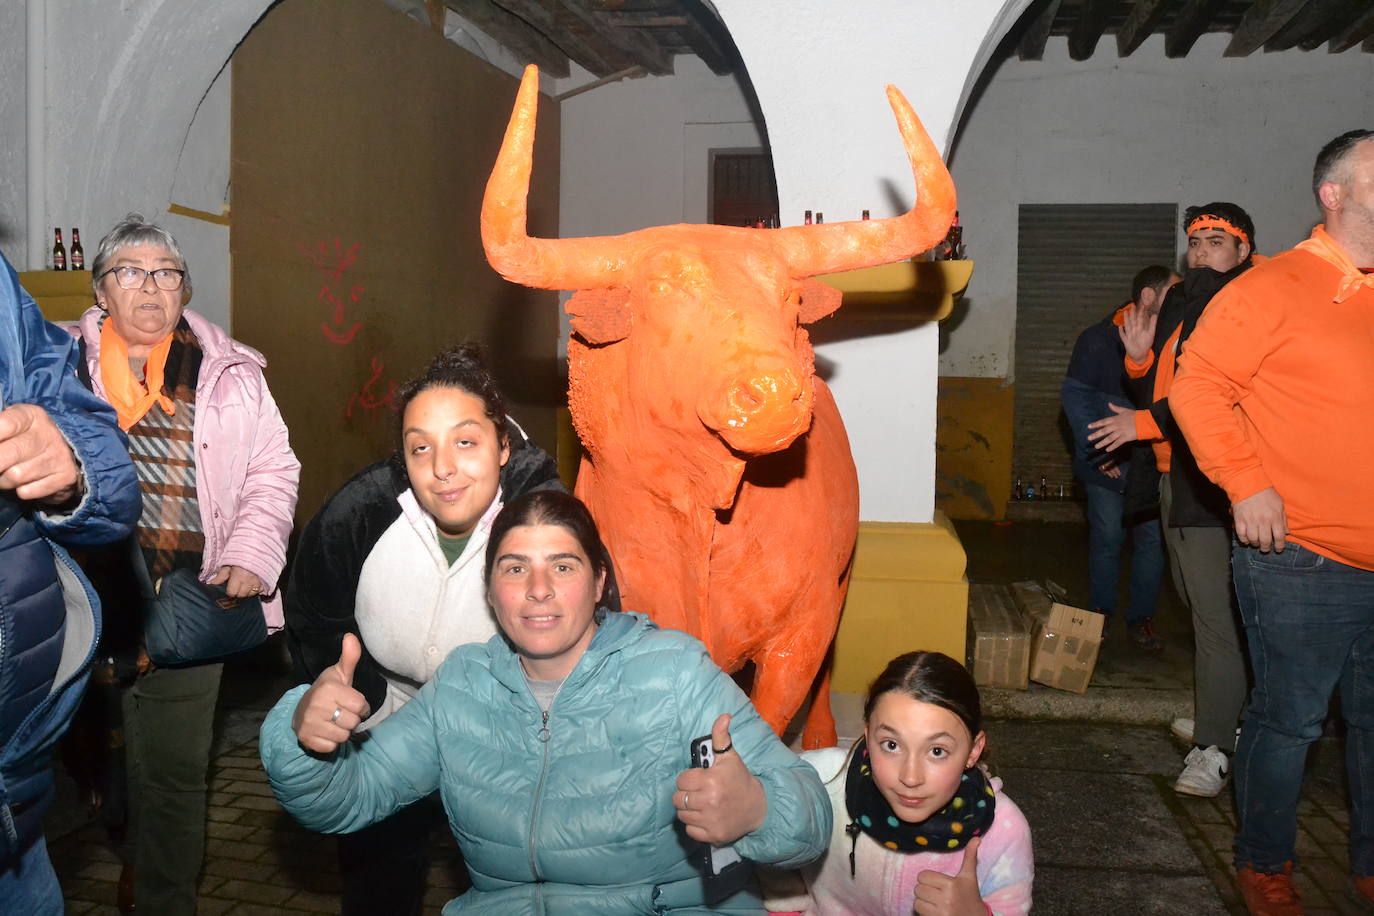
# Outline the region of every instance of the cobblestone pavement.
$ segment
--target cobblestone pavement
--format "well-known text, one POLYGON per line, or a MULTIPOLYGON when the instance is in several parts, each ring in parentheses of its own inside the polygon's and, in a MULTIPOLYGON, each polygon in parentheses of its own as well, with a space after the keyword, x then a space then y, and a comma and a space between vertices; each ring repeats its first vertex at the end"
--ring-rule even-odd
MULTIPOLYGON (((1243 914, 1229 862, 1235 815, 1228 791, 1217 799, 1184 798, 1171 791, 1184 749, 1159 726, 1123 726, 1099 723, 1002 720, 989 723, 991 764, 1032 824, 1037 862, 1035 914, 1243 914)), ((200 888, 200 912, 203 916, 337 912, 338 877, 333 840, 301 829, 275 803, 257 758, 254 728, 241 728, 236 740, 222 744, 212 766, 207 862, 200 888)), ((1347 814, 1341 742, 1324 738, 1314 753, 1302 802, 1297 882, 1310 915, 1367 913, 1348 897, 1347 814)), ((72 914, 112 914, 119 865, 99 825, 87 821, 51 841, 52 855, 72 914)), ((434 914, 466 885, 451 837, 436 837, 425 912, 434 914)), ((261 714, 247 714, 248 725, 261 714)))

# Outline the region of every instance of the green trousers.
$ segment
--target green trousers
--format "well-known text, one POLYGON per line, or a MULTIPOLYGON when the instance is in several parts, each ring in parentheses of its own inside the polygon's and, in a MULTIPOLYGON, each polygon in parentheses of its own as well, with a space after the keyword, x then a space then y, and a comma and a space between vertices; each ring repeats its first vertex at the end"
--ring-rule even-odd
POLYGON ((224 665, 217 663, 184 668, 160 668, 138 678, 124 693, 122 701, 129 787, 129 827, 122 855, 125 863, 135 865, 135 899, 139 912, 167 916, 196 913, 198 881, 205 851, 208 766, 218 692, 224 665))

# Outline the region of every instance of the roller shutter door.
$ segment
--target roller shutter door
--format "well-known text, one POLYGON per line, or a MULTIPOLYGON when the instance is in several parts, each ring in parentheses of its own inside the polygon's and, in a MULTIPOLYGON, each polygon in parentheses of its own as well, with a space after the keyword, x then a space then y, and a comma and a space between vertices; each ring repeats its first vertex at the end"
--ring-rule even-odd
POLYGON ((1060 388, 1075 341, 1083 329, 1109 314, 1129 297, 1132 277, 1148 264, 1176 265, 1177 208, 1175 204, 1022 204, 1019 209, 1016 335, 1014 368, 1015 408, 1013 475, 1037 485, 1043 475, 1055 491, 1059 483, 1071 490, 1071 436, 1060 406, 1060 388))

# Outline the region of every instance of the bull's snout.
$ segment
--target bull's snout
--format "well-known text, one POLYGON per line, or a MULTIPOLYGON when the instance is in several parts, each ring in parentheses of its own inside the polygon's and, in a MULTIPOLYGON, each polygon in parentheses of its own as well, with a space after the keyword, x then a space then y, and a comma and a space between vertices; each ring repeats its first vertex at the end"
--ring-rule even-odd
POLYGON ((780 367, 775 370, 755 371, 735 377, 703 403, 699 412, 704 423, 718 434, 733 449, 744 454, 766 454, 786 448, 798 436, 808 429, 811 421, 814 393, 810 378, 804 378, 792 367, 780 367))

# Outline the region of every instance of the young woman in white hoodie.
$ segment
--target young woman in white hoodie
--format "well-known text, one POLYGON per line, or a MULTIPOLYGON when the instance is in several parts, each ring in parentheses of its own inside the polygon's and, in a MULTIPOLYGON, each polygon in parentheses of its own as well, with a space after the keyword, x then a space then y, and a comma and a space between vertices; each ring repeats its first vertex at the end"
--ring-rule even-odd
MULTIPOLYGON (((363 647, 352 682, 368 704, 358 731, 369 730, 412 699, 457 645, 486 642, 498 629, 485 595, 483 562, 490 525, 506 500, 529 491, 561 487, 553 459, 532 443, 506 414, 503 398, 477 346, 466 343, 438 353, 426 371, 397 390, 399 443, 395 455, 360 472, 328 499, 302 532, 286 593, 286 623, 298 677, 307 684, 337 662, 345 633, 357 634, 363 647)), ((411 806, 371 828, 339 838, 343 915, 383 913, 403 915, 421 913, 431 832, 445 820, 436 797, 411 806)))

